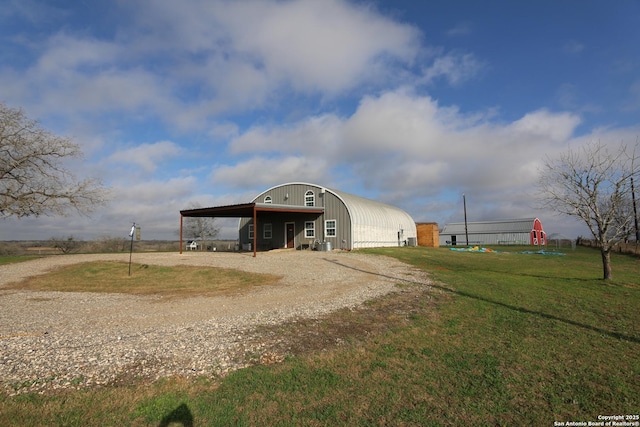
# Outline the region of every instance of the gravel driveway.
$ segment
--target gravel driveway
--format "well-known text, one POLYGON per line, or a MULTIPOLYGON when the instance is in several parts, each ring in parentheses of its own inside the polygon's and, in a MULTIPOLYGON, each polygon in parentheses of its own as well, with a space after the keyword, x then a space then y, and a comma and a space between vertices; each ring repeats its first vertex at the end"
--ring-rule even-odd
POLYGON ((66 265, 94 261, 114 260, 128 262, 130 254, 65 255, 0 266, 0 392, 14 394, 111 384, 134 376, 153 380, 174 375, 221 375, 248 365, 247 354, 270 358, 275 356, 265 354, 265 346, 255 339, 256 326, 275 324, 297 317, 315 317, 346 307, 356 306, 367 300, 393 291, 396 283, 407 281, 428 283, 424 274, 392 258, 347 252, 273 251, 259 254, 256 258, 244 253, 145 253, 133 255, 134 262, 146 264, 224 267, 284 276, 276 285, 264 287, 247 294, 229 297, 200 297, 164 299, 158 297, 114 294, 45 292, 5 290, 4 285, 66 265))

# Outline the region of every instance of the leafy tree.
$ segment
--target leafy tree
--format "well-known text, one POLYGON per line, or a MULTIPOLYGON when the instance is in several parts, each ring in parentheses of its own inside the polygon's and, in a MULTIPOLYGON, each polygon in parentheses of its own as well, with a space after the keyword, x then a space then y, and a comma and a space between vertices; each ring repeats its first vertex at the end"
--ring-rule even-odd
POLYGON ((81 149, 68 138, 57 136, 40 126, 38 122, 28 118, 22 110, 7 107, 4 103, 0 103, 0 218, 14 216, 21 217, 54 214, 62 215, 69 210, 75 210, 81 213, 87 213, 104 203, 107 191, 100 183, 93 179, 79 180, 63 165, 65 159, 81 157, 81 149))
MULTIPOLYGON (((184 218, 183 231, 184 236, 188 239, 200 239, 202 245, 200 249, 207 250, 207 241, 214 239, 218 234, 220 230, 215 223, 215 218, 207 217, 189 217, 184 218)), ((198 203, 191 203, 188 209, 196 209, 201 207, 198 203)))
POLYGON ((615 243, 628 237, 634 222, 633 210, 629 206, 629 202, 632 198, 631 178, 640 175, 637 143, 633 150, 622 144, 613 151, 599 142, 589 144, 578 150, 570 149, 556 160, 546 160, 539 182, 542 198, 548 208, 559 213, 579 218, 586 224, 601 251, 603 266, 603 276, 605 280, 613 279, 610 254, 615 243))

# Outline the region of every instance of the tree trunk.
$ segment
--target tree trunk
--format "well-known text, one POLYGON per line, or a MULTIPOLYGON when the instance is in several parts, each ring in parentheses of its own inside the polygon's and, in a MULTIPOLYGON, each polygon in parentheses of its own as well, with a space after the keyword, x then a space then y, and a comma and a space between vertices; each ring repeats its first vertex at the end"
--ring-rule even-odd
POLYGON ((611 261, 610 250, 607 250, 601 249, 601 253, 603 266, 603 279, 606 280, 611 280, 612 278, 612 272, 611 261))

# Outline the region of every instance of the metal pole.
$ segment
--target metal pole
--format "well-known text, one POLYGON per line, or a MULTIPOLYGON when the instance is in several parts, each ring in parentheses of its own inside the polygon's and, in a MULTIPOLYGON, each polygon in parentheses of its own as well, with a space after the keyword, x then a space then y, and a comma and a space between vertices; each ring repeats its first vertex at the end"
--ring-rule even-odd
POLYGON ((180 218, 180 226, 179 249, 179 253, 182 254, 183 250, 183 216, 181 213, 180 218))
POLYGON ((632 200, 633 204, 634 220, 636 235, 636 246, 640 240, 640 233, 638 225, 638 218, 636 202, 635 194, 634 181, 632 176, 631 179, 631 184, 632 200))
POLYGON ((463 194, 463 199, 464 213, 465 227, 466 245, 469 246, 468 228, 467 221, 466 199, 466 197, 464 193, 463 194))
POLYGON ((253 223, 254 227, 253 246, 253 255, 254 259, 256 257, 257 249, 257 235, 258 231, 257 220, 257 210, 255 205, 254 203, 253 212, 253 223))
POLYGON ((133 242, 135 231, 135 222, 134 222, 131 234, 130 253, 129 267, 129 271, 128 275, 131 276, 131 270, 132 256, 133 242))

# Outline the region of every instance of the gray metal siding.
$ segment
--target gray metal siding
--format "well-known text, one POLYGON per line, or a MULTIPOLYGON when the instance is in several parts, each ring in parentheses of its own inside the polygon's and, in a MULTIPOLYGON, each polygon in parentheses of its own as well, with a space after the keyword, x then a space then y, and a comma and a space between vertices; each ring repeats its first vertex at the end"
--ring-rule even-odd
MULTIPOLYGON (((310 190, 315 194, 315 206, 324 207, 325 213, 317 217, 301 216, 302 214, 277 214, 272 221, 273 227, 273 242, 262 242, 262 225, 266 220, 259 212, 258 249, 262 249, 270 243, 275 247, 285 247, 284 222, 295 222, 295 246, 299 248, 310 243, 314 240, 331 242, 333 249, 354 249, 366 247, 389 246, 398 246, 398 230, 403 229, 402 241, 412 238, 417 238, 417 231, 413 219, 405 212, 395 207, 371 200, 308 183, 296 182, 273 187, 261 193, 251 201, 255 203, 264 203, 265 197, 270 196, 273 204, 295 206, 305 206, 305 193, 310 190), (314 221, 316 234, 314 239, 305 238, 304 224, 305 220, 314 221), (336 236, 325 236, 325 220, 336 220, 336 236)), ((241 244, 248 242, 248 225, 253 219, 244 218, 239 221, 239 236, 241 244)))
POLYGON ((337 229, 336 229, 336 237, 329 237, 325 236, 325 240, 331 242, 333 249, 353 249, 352 234, 352 221, 348 211, 342 200, 341 200, 332 192, 326 191, 324 196, 325 206, 325 212, 324 217, 322 220, 323 234, 324 232, 324 221, 329 220, 336 220, 337 229))
MULTIPOLYGON (((315 193, 319 192, 310 186, 296 185, 284 185, 282 186, 274 187, 258 195, 252 202, 259 203, 263 203, 266 196, 271 196, 273 204, 277 204, 293 206, 305 206, 304 195, 307 190, 311 190, 315 193)), ((316 206, 319 206, 317 202, 317 193, 316 195, 316 206)))
MULTIPOLYGON (((351 238, 351 222, 344 203, 332 193, 326 189, 322 195, 323 187, 305 183, 291 183, 271 188, 261 193, 251 201, 255 203, 264 203, 265 197, 270 196, 273 204, 292 206, 305 206, 305 195, 308 190, 313 191, 315 198, 315 206, 325 207, 325 214, 320 216, 300 214, 269 214, 259 213, 258 225, 260 230, 258 236, 258 249, 265 249, 270 243, 274 249, 286 247, 285 222, 295 222, 295 247, 299 249, 317 241, 331 241, 333 249, 352 249, 351 238), (336 220, 336 236, 332 237, 324 236, 324 220, 336 220), (262 224, 270 221, 273 226, 273 237, 270 242, 263 241, 262 224), (315 238, 311 239, 305 237, 305 221, 313 221, 315 228, 315 238)), ((254 221, 250 218, 242 218, 239 224, 240 243, 249 243, 248 236, 248 225, 254 221)))

